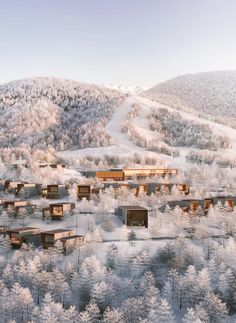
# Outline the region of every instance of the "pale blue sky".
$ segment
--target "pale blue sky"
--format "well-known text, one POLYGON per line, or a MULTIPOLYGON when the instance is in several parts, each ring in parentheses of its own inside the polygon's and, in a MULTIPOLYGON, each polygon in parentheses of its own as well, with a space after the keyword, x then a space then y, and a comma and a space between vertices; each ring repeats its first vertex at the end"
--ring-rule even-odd
POLYGON ((93 83, 104 83, 149 86, 180 74, 213 70, 236 69, 236 0, 231 0, 0 0, 0 82, 8 81, 31 76, 55 76, 93 83))

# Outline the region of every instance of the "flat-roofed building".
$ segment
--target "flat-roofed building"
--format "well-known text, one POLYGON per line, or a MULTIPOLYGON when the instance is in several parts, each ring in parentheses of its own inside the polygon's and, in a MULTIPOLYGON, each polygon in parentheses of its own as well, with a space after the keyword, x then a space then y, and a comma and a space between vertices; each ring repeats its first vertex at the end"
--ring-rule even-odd
POLYGON ((189 194, 190 190, 189 186, 187 184, 169 183, 148 183, 146 184, 147 190, 146 188, 148 195, 155 194, 160 192, 165 193, 170 193, 174 187, 180 192, 184 193, 185 195, 189 194))
POLYGON ((80 199, 85 198, 89 200, 91 196, 91 192, 92 188, 91 185, 78 185, 77 188, 77 195, 79 200, 82 200, 80 199))
POLYGON ((119 206, 115 211, 115 212, 120 218, 123 224, 129 226, 143 226, 147 228, 148 226, 148 210, 145 208, 138 206, 119 206))
POLYGON ((0 225, 0 234, 6 234, 9 229, 10 229, 10 227, 6 225, 0 225))
POLYGON ((70 213, 74 208, 75 210, 75 203, 65 202, 59 202, 57 203, 53 203, 49 204, 49 207, 43 209, 42 211, 43 215, 43 219, 50 217, 53 220, 62 220, 66 213, 70 213))
POLYGON ((4 191, 5 189, 5 180, 0 180, 0 191, 4 191))
POLYGON ((81 174, 86 177, 95 177, 101 180, 102 181, 107 181, 111 180, 118 181, 122 181, 135 179, 140 180, 150 177, 161 176, 167 176, 165 175, 173 176, 178 174, 178 170, 176 169, 164 168, 139 168, 135 169, 111 169, 91 171, 82 171, 81 174))
POLYGON ((19 184, 23 184, 26 182, 17 181, 9 180, 5 180, 4 187, 4 191, 8 193, 12 193, 15 194, 17 189, 17 187, 19 184))
POLYGON ((72 252, 77 248, 82 246, 84 244, 85 240, 85 236, 81 235, 73 235, 73 236, 62 238, 59 240, 61 241, 63 246, 64 252, 66 255, 72 252))
POLYGON ((26 210, 28 214, 32 214, 35 210, 36 209, 36 205, 32 204, 31 201, 23 200, 3 200, 2 202, 1 200, 1 205, 6 209, 10 208, 13 213, 18 214, 20 210, 24 209, 26 210))
POLYGON ((56 241, 61 239, 73 236, 75 236, 75 232, 74 230, 60 229, 54 229, 56 230, 52 230, 41 232, 41 245, 45 248, 53 247, 54 246, 56 241))
POLYGON ((165 175, 173 176, 178 174, 178 169, 162 168, 144 168, 140 169, 136 168, 138 169, 125 169, 123 170, 124 174, 124 180, 130 180, 135 179, 140 180, 151 177, 160 176, 164 177, 165 175))
POLYGON ((103 188, 103 186, 97 186, 86 184, 79 184, 77 187, 77 195, 79 200, 83 199, 81 198, 85 198, 89 200, 90 200, 92 195, 99 195, 99 194, 103 188))
POLYGON ((18 228, 7 230, 7 235, 8 233, 11 243, 11 245, 14 247, 19 247, 24 243, 32 243, 37 237, 39 242, 39 238, 40 230, 39 228, 31 227, 20 227, 22 228, 18 228))
POLYGON ((214 205, 218 205, 216 204, 220 202, 224 207, 226 205, 233 210, 236 204, 236 197, 234 196, 215 196, 211 198, 213 206, 214 205))
POLYGON ((108 169, 106 170, 88 171, 82 171, 81 174, 86 177, 95 177, 101 180, 102 181, 110 181, 108 180, 123 181, 124 179, 124 175, 123 170, 117 169, 108 169))
MULTIPOLYGON (((177 206, 181 208, 184 212, 193 212, 197 211, 200 206, 204 212, 204 199, 184 199, 182 200, 172 201, 168 201, 167 205, 172 209, 176 208, 177 206)), ((164 211, 165 207, 164 206, 160 209, 163 211, 164 211)))
POLYGON ((63 184, 50 184, 52 185, 47 185, 47 187, 42 189, 42 196, 43 196, 50 199, 59 199, 68 196, 69 192, 68 191, 68 186, 63 184))
POLYGON ((15 195, 19 197, 27 198, 36 196, 41 195, 41 189, 42 185, 41 184, 29 183, 19 183, 21 184, 17 184, 15 195))
MULTIPOLYGON (((202 199, 187 199, 174 201, 170 201, 166 204, 172 209, 173 209, 177 206, 178 206, 183 209, 183 211, 187 212, 192 211, 196 211, 200 206, 204 212, 206 215, 208 211, 211 206, 215 206, 220 202, 223 206, 228 205, 228 207, 232 210, 233 210, 235 205, 236 205, 236 197, 234 196, 213 196, 215 197, 210 197, 202 199)), ((165 206, 163 206, 159 209, 163 211, 165 208, 165 206)))

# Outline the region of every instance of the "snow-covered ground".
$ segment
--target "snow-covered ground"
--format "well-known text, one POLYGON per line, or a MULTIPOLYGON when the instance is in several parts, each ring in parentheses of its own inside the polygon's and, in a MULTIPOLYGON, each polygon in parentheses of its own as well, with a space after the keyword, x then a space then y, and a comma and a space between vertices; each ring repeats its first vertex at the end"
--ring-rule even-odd
MULTIPOLYGON (((171 112, 176 112, 175 108, 156 102, 154 102, 146 98, 138 96, 132 96, 127 98, 123 104, 115 110, 109 123, 105 128, 105 132, 111 136, 113 145, 102 147, 87 148, 76 150, 68 150, 58 153, 59 156, 64 157, 83 157, 91 155, 100 157, 106 155, 128 156, 136 153, 140 153, 146 156, 158 158, 160 160, 160 164, 166 163, 169 165, 177 167, 183 166, 188 167, 186 164, 185 157, 191 151, 198 151, 199 149, 192 147, 177 147, 180 153, 180 158, 175 158, 148 150, 142 147, 137 146, 133 141, 129 139, 126 133, 122 131, 122 129, 127 119, 128 114, 131 110, 134 104, 138 105, 140 109, 137 116, 132 120, 132 124, 138 132, 141 137, 150 140, 155 139, 157 135, 154 131, 150 130, 149 121, 149 115, 153 109, 157 109, 164 108, 171 112)), ((217 135, 225 135, 230 139, 232 146, 228 149, 221 150, 223 151, 225 157, 230 156, 236 156, 236 130, 221 124, 216 123, 186 112, 178 111, 183 118, 197 122, 200 124, 208 124, 217 135)))

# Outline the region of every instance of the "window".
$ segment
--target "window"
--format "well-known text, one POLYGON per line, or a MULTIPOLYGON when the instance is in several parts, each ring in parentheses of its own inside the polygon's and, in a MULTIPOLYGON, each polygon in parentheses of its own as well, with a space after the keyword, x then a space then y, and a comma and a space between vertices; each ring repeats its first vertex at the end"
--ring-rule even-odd
POLYGON ((79 187, 79 193, 89 193, 90 191, 90 187, 79 187))
POLYGON ((45 243, 49 243, 48 242, 50 243, 54 241, 54 236, 52 235, 45 235, 45 243))
POLYGON ((17 233, 11 233, 11 241, 18 241, 19 239, 19 234, 17 233))
POLYGON ((53 214, 56 215, 62 215, 63 213, 63 207, 61 206, 54 206, 53 209, 53 214))

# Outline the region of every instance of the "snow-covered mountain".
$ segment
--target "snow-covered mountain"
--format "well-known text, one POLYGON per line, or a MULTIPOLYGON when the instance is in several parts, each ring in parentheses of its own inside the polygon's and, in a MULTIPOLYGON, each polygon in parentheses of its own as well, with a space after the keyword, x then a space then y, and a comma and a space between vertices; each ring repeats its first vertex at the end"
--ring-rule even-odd
MULTIPOLYGON (((125 94, 120 91, 102 86, 90 85, 68 80, 52 78, 32 78, 0 85, 0 149, 5 148, 1 154, 9 155, 7 160, 11 159, 10 154, 14 153, 25 159, 28 151, 47 150, 52 146, 58 153, 58 157, 71 158, 113 156, 129 160, 133 160, 141 158, 151 158, 160 164, 183 164, 188 160, 213 161, 228 164, 233 164, 236 156, 236 130, 213 121, 213 110, 209 109, 207 113, 197 105, 193 107, 178 105, 178 99, 172 95, 173 103, 165 104, 158 102, 165 99, 157 96, 155 88, 140 95, 125 94)), ((211 91, 208 100, 206 91, 202 99, 206 102, 213 100, 211 91)), ((233 116, 233 102, 228 111, 233 116)), ((196 101, 200 104, 200 97, 196 101)), ((226 97, 226 102, 231 101, 226 97)))
POLYGON ((93 146, 101 146, 109 144, 110 137, 104 132, 104 127, 108 122, 115 108, 123 102, 125 95, 115 90, 99 86, 85 84, 74 81, 54 78, 30 78, 5 84, 0 86, 0 147, 16 147, 25 146, 37 148, 44 148, 50 145, 60 150, 68 149, 74 146, 82 147, 93 146))
POLYGON ((211 72, 192 74, 180 76, 162 83, 146 91, 144 95, 148 96, 148 97, 173 107, 177 109, 187 111, 218 122, 235 127, 236 127, 236 71, 219 71, 215 72, 211 72))

